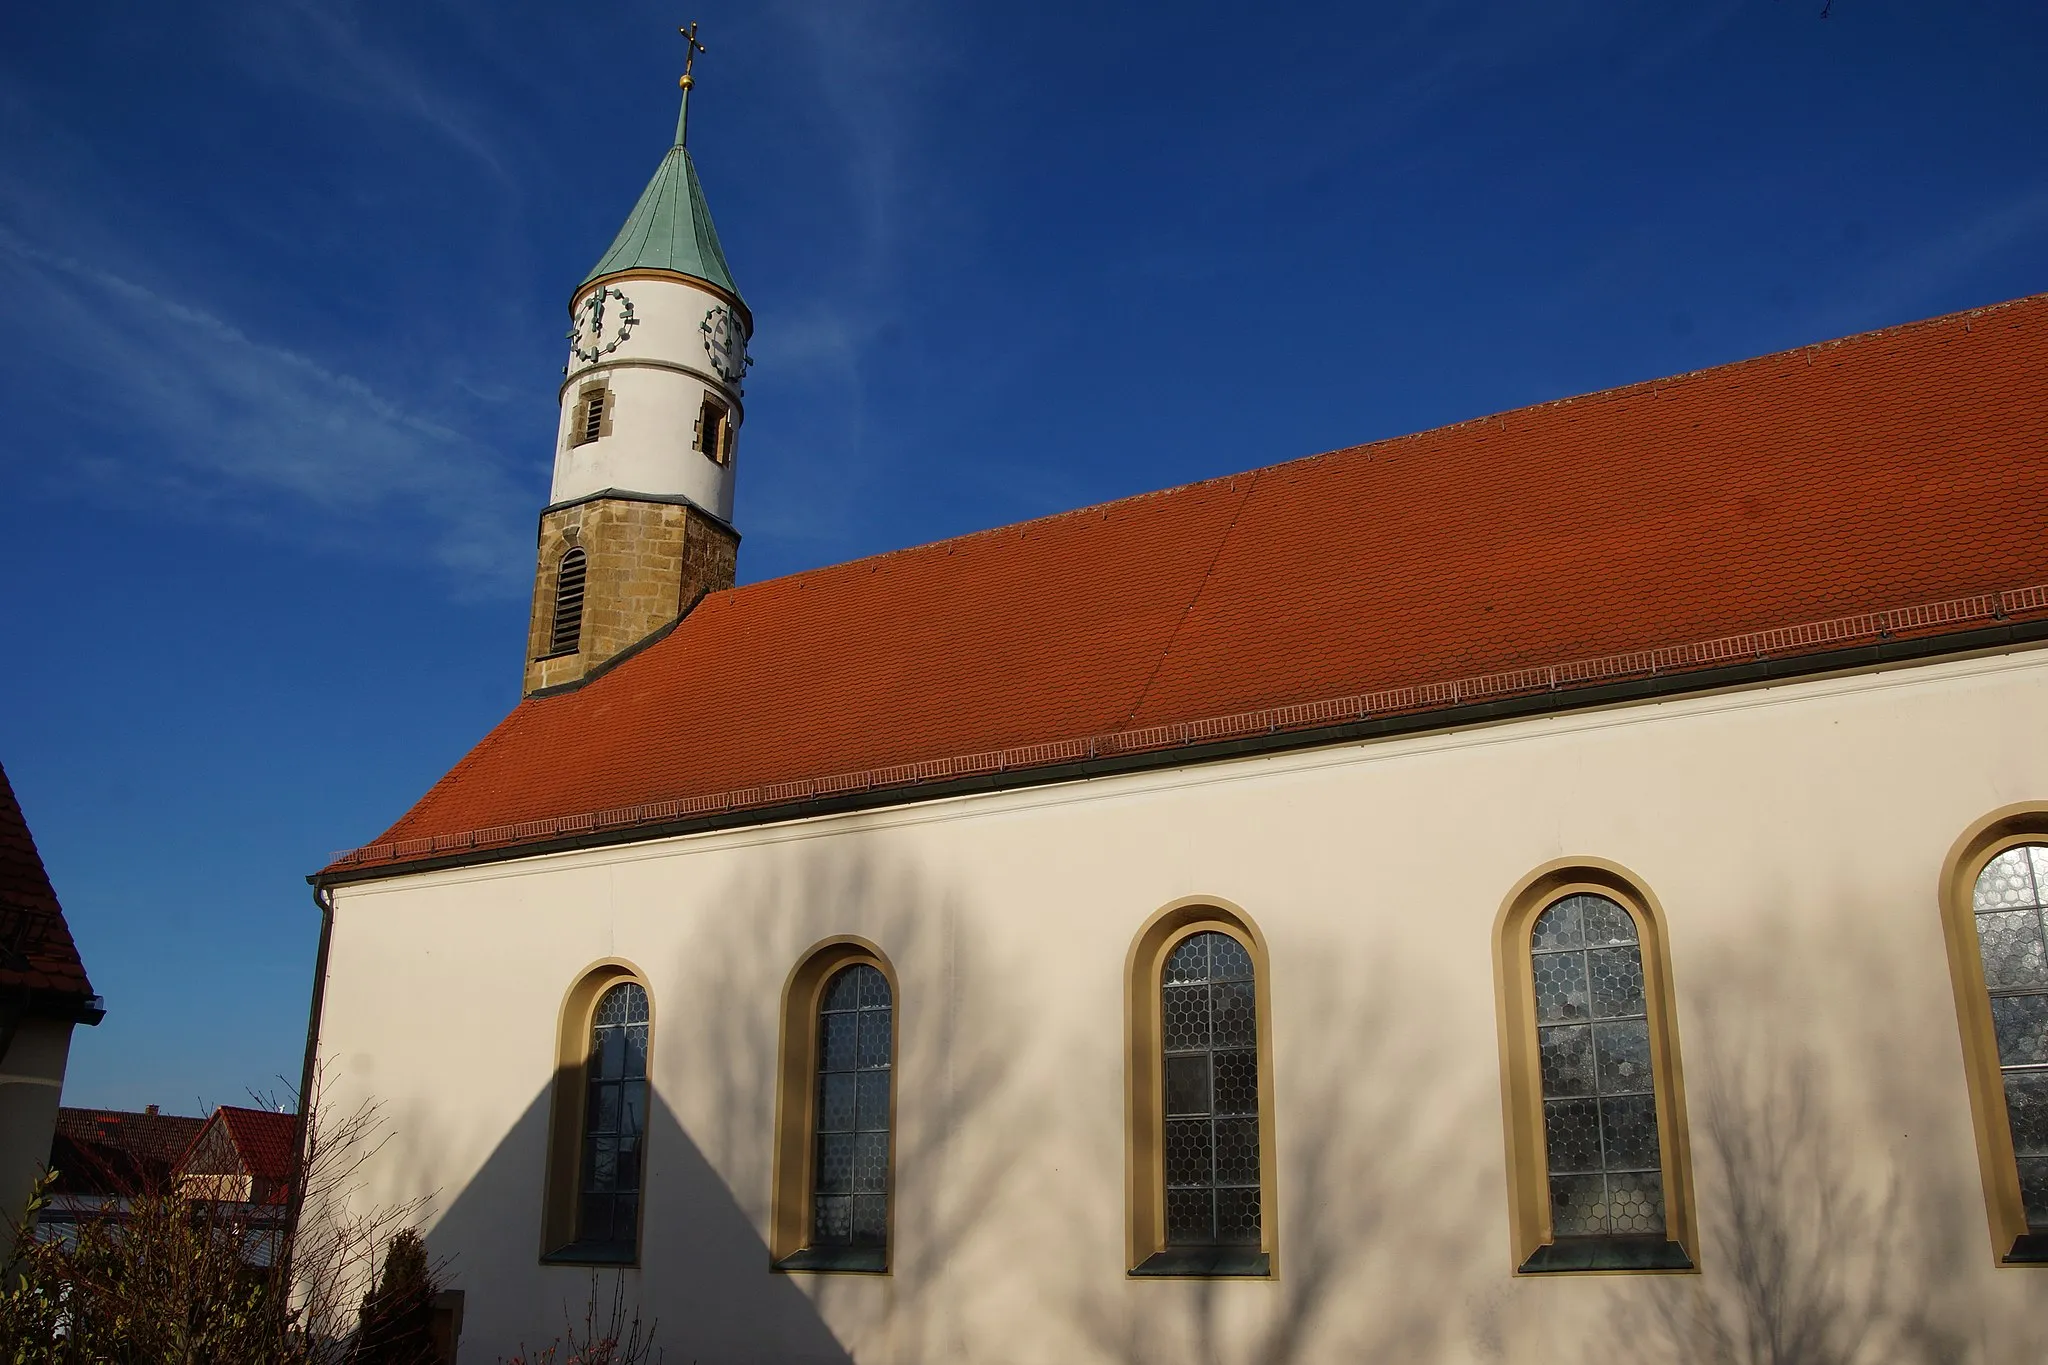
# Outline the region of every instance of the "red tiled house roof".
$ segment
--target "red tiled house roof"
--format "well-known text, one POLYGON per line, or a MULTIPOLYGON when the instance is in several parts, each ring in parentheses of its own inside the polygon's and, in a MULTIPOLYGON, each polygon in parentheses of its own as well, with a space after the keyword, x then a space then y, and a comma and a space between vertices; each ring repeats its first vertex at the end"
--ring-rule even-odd
POLYGON ((283 1203, 294 1167, 297 1136, 297 1115, 223 1105, 208 1119, 175 1165, 178 1176, 201 1182, 191 1189, 228 1189, 218 1178, 246 1179, 247 1185, 234 1187, 233 1197, 259 1203, 283 1203))
POLYGON ((771 807, 782 795, 853 790, 1034 762, 1387 711, 1426 711, 1492 692, 1564 690, 1576 683, 1907 634, 1963 631, 2048 615, 2048 294, 1658 381, 1551 403, 710 595, 668 635, 573 690, 527 698, 373 846, 339 858, 327 875, 702 811, 771 807), (1932 614, 1839 618, 1942 603, 1932 614), (1750 637, 1820 620, 1826 630, 1750 637), (1618 653, 1720 642, 1615 661, 1618 653))
POLYGON ((56 1193, 133 1197, 168 1190, 176 1162, 188 1149, 207 1121, 198 1117, 139 1112, 60 1108, 49 1165, 57 1172, 56 1193))
POLYGON ((14 1003, 82 1018, 90 1012, 93 1023, 99 1017, 90 1004, 95 996, 43 863, 4 768, 0 766, 0 1003, 13 996, 14 1003))

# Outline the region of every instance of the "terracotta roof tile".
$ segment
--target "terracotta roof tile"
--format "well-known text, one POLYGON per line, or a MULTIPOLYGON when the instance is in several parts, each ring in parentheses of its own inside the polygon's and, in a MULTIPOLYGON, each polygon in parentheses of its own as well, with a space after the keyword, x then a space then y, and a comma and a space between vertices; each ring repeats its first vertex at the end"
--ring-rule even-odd
POLYGON ((49 1164, 57 1171, 56 1193, 133 1196, 168 1190, 173 1167, 207 1123, 198 1117, 141 1112, 64 1108, 59 1109, 49 1164))
POLYGON ((379 845, 1135 729, 1720 637, 2048 582, 2048 294, 1695 373, 1543 405, 734 589, 708 597, 670 635, 579 689, 525 700, 379 841, 379 845))
POLYGON ((4 770, 0 766, 0 988, 18 988, 83 999, 94 995, 87 975, 23 813, 4 770))

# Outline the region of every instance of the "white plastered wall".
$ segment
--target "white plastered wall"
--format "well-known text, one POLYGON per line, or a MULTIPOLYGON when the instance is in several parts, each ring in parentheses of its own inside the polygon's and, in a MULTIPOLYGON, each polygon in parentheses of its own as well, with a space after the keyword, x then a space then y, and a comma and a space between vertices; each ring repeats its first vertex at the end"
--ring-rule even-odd
MULTIPOLYGON (((734 462, 722 466, 693 447, 703 399, 709 392, 727 407, 736 428, 742 417, 740 394, 718 375, 705 348, 702 325, 709 310, 730 306, 718 295, 680 279, 620 277, 592 286, 617 289, 631 301, 636 321, 623 343, 591 362, 570 351, 562 388, 551 505, 610 489, 667 497, 680 496, 728 521, 732 514, 734 462), (572 426, 580 394, 587 385, 602 383, 612 391, 611 433, 593 442, 572 446, 572 426)), ((624 304, 608 297, 605 340, 612 338, 624 304)))
POLYGON ((1676 1361, 1707 1319, 1744 1331, 1766 1311, 1811 1334, 1915 1333, 1947 1361, 2042 1359, 2044 1272, 1993 1266, 1935 890, 1943 856, 1968 824, 2001 805, 2048 795, 2048 653, 2019 653, 459 870, 338 889, 323 1042, 337 1105, 377 1097, 393 1128, 364 1197, 391 1202, 434 1192, 432 1243, 469 1296, 463 1359, 483 1360, 554 1331, 588 1274, 536 1264, 550 1067, 562 994, 587 962, 620 956, 647 973, 656 1019, 642 1268, 627 1273, 673 1359, 905 1361, 1676 1361), (1511 1274, 1491 934, 1504 897, 1532 868, 1566 855, 1610 859, 1639 875, 1667 912, 1702 1231, 1700 1276, 1511 1274), (1131 937, 1160 906, 1187 896, 1223 897, 1253 917, 1270 945, 1278 1175, 1278 1275, 1271 1281, 1138 1281, 1124 1275, 1123 980, 1131 937), (888 1277, 773 1275, 767 1265, 773 1065, 780 987, 805 946, 844 932, 874 940, 901 976, 894 1270, 888 1277), (1784 1252, 1763 1310, 1745 1300, 1739 1266, 1767 1242, 1784 1252))

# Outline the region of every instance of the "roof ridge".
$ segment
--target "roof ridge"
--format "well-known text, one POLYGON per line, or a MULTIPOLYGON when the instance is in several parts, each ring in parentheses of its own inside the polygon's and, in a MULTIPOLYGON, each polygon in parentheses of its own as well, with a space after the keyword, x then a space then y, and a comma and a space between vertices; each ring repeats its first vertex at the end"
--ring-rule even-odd
POLYGON ((2048 305, 2048 291, 1986 305, 1815 342, 1670 375, 1530 403, 1426 429, 1394 435, 1103 501, 817 566, 743 584, 708 596, 706 602, 827 574, 965 544, 1157 500, 1317 462, 1500 423, 1514 416, 1602 400, 1622 399, 1669 388, 1679 383, 1759 366, 1808 353, 1819 353, 2032 305, 2048 305))

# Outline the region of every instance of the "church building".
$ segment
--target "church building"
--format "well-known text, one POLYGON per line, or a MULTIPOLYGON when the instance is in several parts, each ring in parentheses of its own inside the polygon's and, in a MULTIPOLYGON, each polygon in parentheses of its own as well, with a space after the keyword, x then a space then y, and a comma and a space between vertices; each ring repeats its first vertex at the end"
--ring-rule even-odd
POLYGON ((540 511, 522 701, 386 832, 313 876, 324 922, 312 1036, 333 1113, 374 1099, 392 1127, 355 1197, 382 1208, 427 1198, 426 1241, 463 1300, 461 1360, 485 1364, 580 1321, 594 1274, 654 1320, 668 1360, 704 1362, 1161 1362, 2014 1361, 2048 1359, 2048 299, 2041 295, 1323 454, 740 587, 735 507, 753 319, 718 241, 683 121, 612 246, 573 290, 550 503, 540 511))

